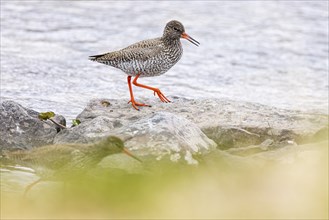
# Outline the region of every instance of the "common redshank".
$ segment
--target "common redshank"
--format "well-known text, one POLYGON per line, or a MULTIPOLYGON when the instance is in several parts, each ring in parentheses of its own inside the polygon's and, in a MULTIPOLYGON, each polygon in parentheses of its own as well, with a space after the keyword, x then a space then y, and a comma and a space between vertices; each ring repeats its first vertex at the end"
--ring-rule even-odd
POLYGON ((48 180, 61 180, 66 181, 82 175, 89 170, 94 167, 105 157, 112 154, 123 152, 137 160, 141 161, 124 148, 124 144, 121 139, 114 136, 110 136, 98 143, 89 145, 83 144, 57 145, 52 145, 35 148, 31 150, 22 150, 11 152, 4 152, 0 161, 1 163, 10 164, 15 163, 28 167, 33 168, 40 179, 27 186, 25 190, 24 195, 35 185, 41 181, 48 180))
POLYGON ((127 79, 130 96, 130 101, 133 107, 137 110, 139 110, 137 106, 149 106, 147 104, 136 102, 132 91, 131 78, 134 77, 132 83, 136 86, 151 90, 156 94, 162 102, 171 102, 159 89, 138 83, 137 81, 139 77, 151 77, 163 74, 178 62, 182 55, 183 49, 180 41, 180 37, 186 39, 198 47, 200 43, 185 33, 185 29, 182 23, 173 19, 165 25, 163 36, 158 38, 140 41, 120 50, 99 55, 90 56, 88 59, 101 63, 115 67, 120 69, 128 75, 127 79))

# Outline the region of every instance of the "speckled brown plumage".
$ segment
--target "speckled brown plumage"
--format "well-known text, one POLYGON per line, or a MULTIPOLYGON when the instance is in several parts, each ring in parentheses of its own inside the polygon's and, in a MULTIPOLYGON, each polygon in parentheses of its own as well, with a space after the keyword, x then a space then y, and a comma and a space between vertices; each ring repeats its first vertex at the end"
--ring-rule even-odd
POLYGON ((120 50, 99 55, 90 56, 90 60, 112 66, 120 69, 128 75, 128 82, 131 98, 130 102, 131 102, 134 108, 138 110, 137 106, 148 106, 144 104, 136 102, 133 95, 131 85, 131 77, 134 76, 133 84, 137 86, 152 90, 158 95, 161 101, 166 102, 170 102, 161 92, 159 89, 147 86, 137 83, 137 79, 140 77, 149 77, 161 75, 166 72, 179 61, 183 53, 183 49, 179 38, 184 38, 198 46, 200 42, 198 42, 185 33, 185 27, 178 21, 173 20, 167 23, 164 30, 163 36, 158 38, 141 41, 120 50))

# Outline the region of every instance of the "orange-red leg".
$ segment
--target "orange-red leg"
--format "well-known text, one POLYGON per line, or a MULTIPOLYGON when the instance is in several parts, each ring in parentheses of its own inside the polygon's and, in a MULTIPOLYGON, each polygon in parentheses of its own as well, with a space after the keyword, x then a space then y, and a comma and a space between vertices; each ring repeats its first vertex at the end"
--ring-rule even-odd
POLYGON ((159 98, 162 102, 166 102, 166 103, 170 102, 170 100, 164 96, 162 92, 157 88, 155 88, 141 84, 137 83, 137 79, 139 78, 140 74, 139 74, 134 78, 133 83, 134 85, 140 87, 148 89, 154 91, 154 95, 157 94, 159 98))
POLYGON ((131 102, 133 107, 137 110, 139 110, 137 106, 148 106, 147 104, 141 103, 135 101, 132 89, 131 82, 131 76, 128 76, 127 79, 129 90, 130 94, 130 98, 131 98, 129 102, 127 103, 130 103, 131 102))

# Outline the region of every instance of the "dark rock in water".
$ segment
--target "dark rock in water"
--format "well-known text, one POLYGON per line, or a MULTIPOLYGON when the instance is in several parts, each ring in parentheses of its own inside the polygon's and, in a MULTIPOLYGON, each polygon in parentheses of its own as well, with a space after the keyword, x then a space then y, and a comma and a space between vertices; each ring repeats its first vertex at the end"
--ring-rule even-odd
MULTIPOLYGON (((55 116, 51 118, 51 119, 59 124, 64 126, 65 128, 66 124, 66 118, 65 120, 64 116, 60 115, 55 115, 55 116)), ((54 124, 57 131, 58 132, 63 129, 63 128, 55 124, 54 124)))
POLYGON ((53 123, 49 122, 41 121, 38 117, 39 113, 33 110, 23 107, 19 104, 13 101, 5 101, 1 102, 0 109, 0 150, 7 150, 28 149, 39 146, 44 145, 52 144, 54 138, 57 133, 56 127, 53 123))

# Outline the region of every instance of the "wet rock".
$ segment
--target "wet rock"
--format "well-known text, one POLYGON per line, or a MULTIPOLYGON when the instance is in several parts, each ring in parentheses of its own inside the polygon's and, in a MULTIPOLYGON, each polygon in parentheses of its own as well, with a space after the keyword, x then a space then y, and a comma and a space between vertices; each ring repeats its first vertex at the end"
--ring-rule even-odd
MULTIPOLYGON (((204 128, 204 132, 218 144, 218 148, 224 150, 229 149, 233 147, 244 147, 252 145, 261 143, 263 139, 260 134, 256 134, 262 132, 260 131, 255 131, 258 133, 252 133, 244 129, 236 127, 220 126, 212 126, 208 128, 204 128)), ((249 129, 247 130, 251 130, 253 129, 249 129)))
POLYGON ((156 156, 159 160, 164 157, 168 157, 173 161, 179 161, 184 160, 189 164, 197 164, 197 162, 194 158, 195 155, 202 155, 216 149, 216 144, 205 135, 195 124, 184 118, 168 112, 158 112, 140 120, 131 125, 119 130, 119 133, 126 135, 128 139, 125 143, 126 147, 139 156, 146 156, 151 155, 156 156))
POLYGON ((55 125, 50 122, 41 121, 38 117, 38 112, 24 107, 17 103, 12 101, 5 101, 1 102, 0 111, 0 150, 4 150, 31 149, 29 148, 45 145, 52 144, 54 138, 57 133, 55 125))
MULTIPOLYGON (((225 151, 233 155, 246 156, 247 156, 270 150, 272 149, 270 148, 273 144, 275 142, 271 139, 266 139, 265 141, 258 145, 252 145, 245 147, 241 147, 231 148, 225 151)), ((276 144, 273 148, 279 148, 276 144)))
POLYGON ((110 135, 116 135, 123 139, 128 147, 140 155, 151 155, 161 158, 167 156, 173 160, 187 160, 191 163, 195 162, 192 155, 206 152, 217 144, 218 149, 227 150, 233 148, 238 148, 237 152, 248 146, 248 152, 258 152, 270 150, 275 146, 284 146, 290 143, 299 144, 326 138, 328 129, 328 116, 311 114, 298 111, 284 110, 257 104, 218 99, 206 99, 190 100, 173 96, 172 103, 161 103, 157 99, 137 100, 152 105, 152 107, 141 107, 139 112, 124 100, 94 99, 90 101, 85 109, 76 117, 82 123, 72 128, 62 129, 56 136, 56 126, 50 122, 43 122, 37 119, 38 112, 23 107, 13 102, 2 102, 1 113, 1 123, 6 124, 1 129, 1 136, 0 143, 2 148, 11 147, 28 149, 32 146, 37 146, 52 143, 54 138, 54 144, 69 143, 92 143, 110 135), (269 139, 274 143, 265 143, 269 139))
POLYGON ((60 124, 58 125, 55 124, 54 124, 57 131, 58 132, 64 128, 60 126, 59 125, 63 125, 65 128, 66 124, 66 119, 61 115, 55 115, 55 116, 51 118, 51 119, 57 123, 60 124))
POLYGON ((127 104, 126 100, 98 99, 91 100, 83 111, 77 118, 83 123, 94 119, 100 116, 106 116, 114 125, 116 120, 117 127, 123 127, 135 123, 135 122, 156 112, 169 112, 189 120, 198 126, 210 139, 214 140, 220 149, 228 149, 234 147, 246 147, 252 145, 258 145, 267 139, 272 139, 276 143, 286 142, 292 140, 298 144, 313 141, 315 136, 323 133, 328 130, 328 115, 311 114, 299 111, 286 110, 254 103, 242 102, 220 99, 207 99, 189 100, 184 98, 174 97, 171 103, 161 103, 157 99, 139 100, 153 106, 151 107, 142 107, 137 111, 127 104), (105 101, 111 104, 105 106, 101 103, 105 101))
MULTIPOLYGON (((173 161, 185 161, 190 164, 196 164, 197 162, 192 156, 206 153, 217 147, 216 144, 205 135, 195 124, 184 118, 168 112, 158 112, 142 118, 138 120, 134 119, 134 123, 126 123, 122 122, 123 126, 116 127, 117 121, 104 116, 100 116, 80 124, 80 125, 70 129, 65 129, 58 134, 55 139, 54 143, 83 143, 94 142, 109 135, 115 135, 124 139, 126 147, 133 153, 138 156, 153 156, 159 159, 166 157, 173 161)), ((122 121, 126 120, 123 117, 122 121)))
POLYGON ((100 116, 84 123, 79 124, 79 125, 74 127, 61 130, 55 138, 54 141, 55 144, 76 143, 94 143, 110 135, 111 134, 114 127, 113 123, 115 123, 115 122, 104 116, 100 116))
POLYGON ((260 144, 260 147, 264 150, 266 150, 275 142, 271 139, 266 139, 265 141, 260 144))

